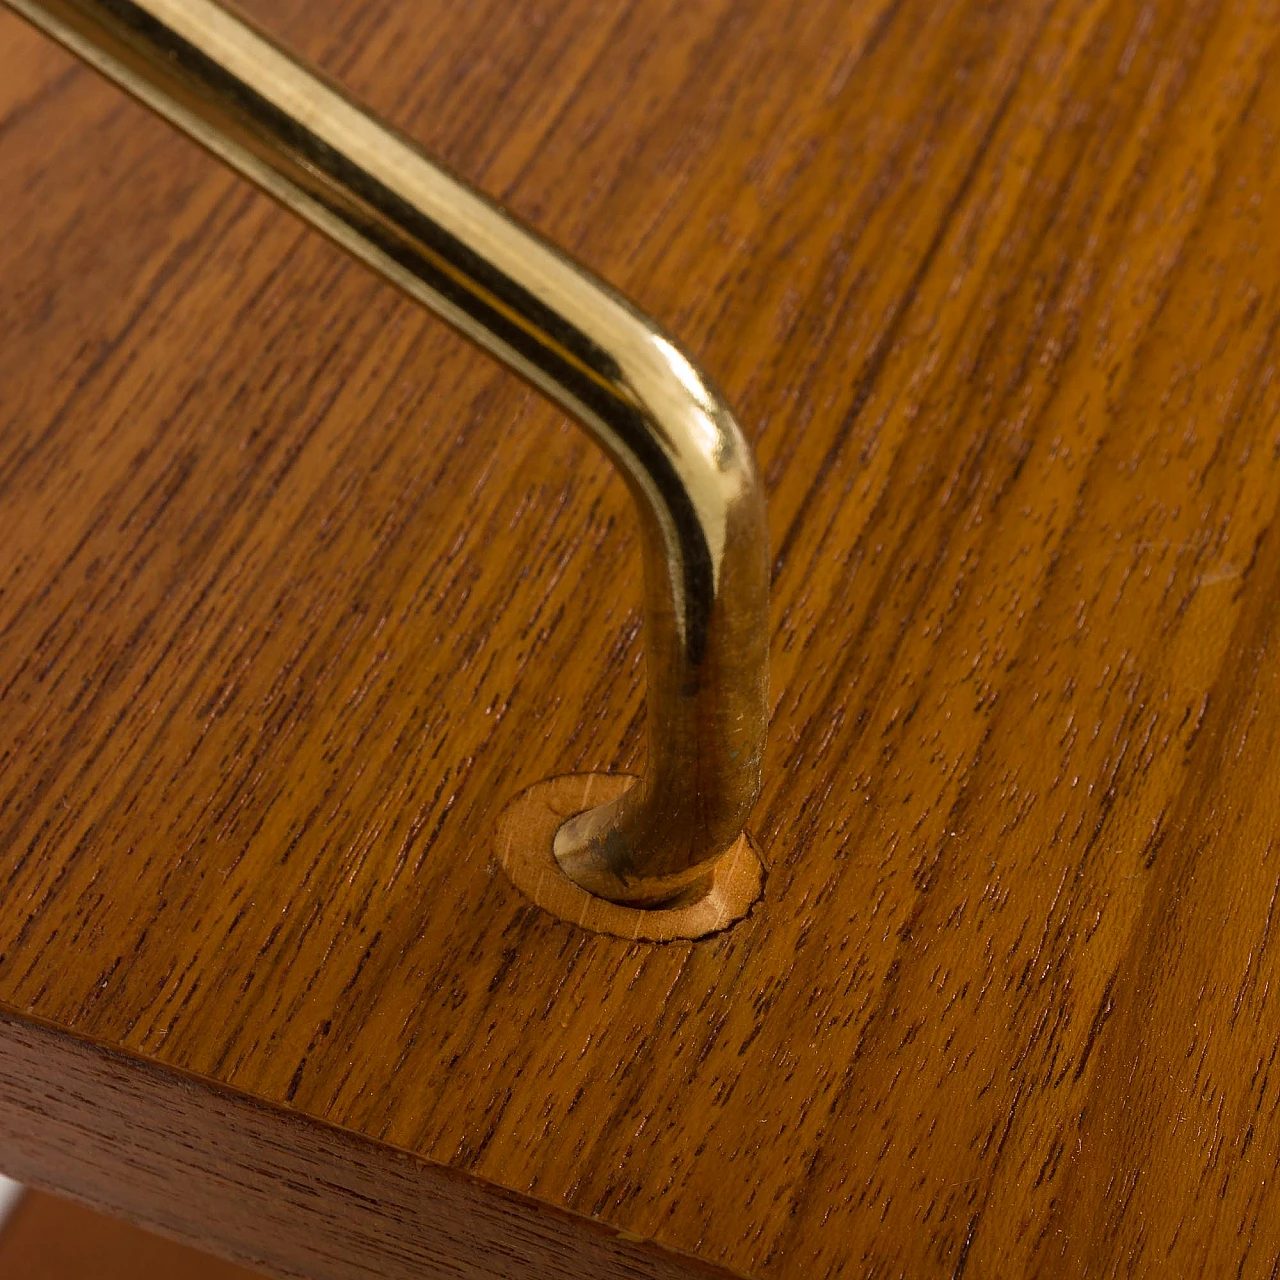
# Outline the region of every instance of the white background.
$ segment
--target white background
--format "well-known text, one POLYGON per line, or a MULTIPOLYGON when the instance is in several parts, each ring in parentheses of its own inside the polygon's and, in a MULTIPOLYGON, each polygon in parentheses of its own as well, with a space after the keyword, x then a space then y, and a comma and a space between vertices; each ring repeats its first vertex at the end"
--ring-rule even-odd
POLYGON ((19 1184, 0 1175, 0 1225, 2 1225, 5 1219, 14 1206, 21 1192, 21 1188, 19 1184))

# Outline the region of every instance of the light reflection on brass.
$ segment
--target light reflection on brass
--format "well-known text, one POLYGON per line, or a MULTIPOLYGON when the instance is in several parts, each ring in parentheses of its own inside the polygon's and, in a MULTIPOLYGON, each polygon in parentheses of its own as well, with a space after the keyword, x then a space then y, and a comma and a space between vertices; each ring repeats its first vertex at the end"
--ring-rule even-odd
POLYGON ((764 500, 749 447, 721 397, 674 343, 628 302, 233 14, 208 0, 4 0, 12 7, 543 391, 587 429, 620 469, 635 499, 643 539, 650 756, 644 778, 619 799, 571 818, 555 835, 555 854, 563 869, 583 887, 612 901, 653 906, 696 891, 713 861, 732 845, 758 795, 767 718, 768 560, 764 500))

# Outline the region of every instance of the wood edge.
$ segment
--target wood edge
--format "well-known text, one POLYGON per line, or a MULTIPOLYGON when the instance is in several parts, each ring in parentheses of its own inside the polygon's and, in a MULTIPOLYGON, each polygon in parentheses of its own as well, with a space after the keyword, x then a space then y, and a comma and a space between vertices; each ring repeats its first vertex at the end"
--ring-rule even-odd
POLYGON ((744 1280, 739 1274, 582 1215, 208 1080, 37 1021, 0 1002, 0 1173, 268 1274, 312 1280, 412 1280, 427 1274, 470 1277, 607 1280, 744 1280))

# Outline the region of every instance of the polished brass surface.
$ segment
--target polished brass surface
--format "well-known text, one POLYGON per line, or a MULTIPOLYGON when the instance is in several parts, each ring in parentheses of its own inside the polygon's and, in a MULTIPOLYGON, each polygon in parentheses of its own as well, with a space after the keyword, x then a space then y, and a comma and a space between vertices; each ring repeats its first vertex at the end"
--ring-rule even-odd
POLYGON ((745 832, 713 863, 701 883, 664 906, 642 909, 615 903, 588 892, 559 872, 554 855, 554 838, 568 816, 621 797, 636 780, 621 774, 570 774, 545 779, 522 791, 505 806, 496 823, 495 850, 506 877, 537 907, 582 929, 637 941, 662 942, 698 939, 720 931, 742 919, 761 895, 764 879, 762 862, 752 838, 745 832))
POLYGON ((644 778, 619 798, 571 818, 555 835, 555 856, 567 874, 590 892, 617 902, 656 906, 697 890, 712 863, 734 844, 757 797, 768 714, 768 559, 764 499, 750 449, 719 393, 671 339, 615 292, 425 155, 240 18, 208 0, 4 0, 12 7, 539 388, 583 425, 618 466, 636 501, 643 543, 649 726, 648 762, 644 778))

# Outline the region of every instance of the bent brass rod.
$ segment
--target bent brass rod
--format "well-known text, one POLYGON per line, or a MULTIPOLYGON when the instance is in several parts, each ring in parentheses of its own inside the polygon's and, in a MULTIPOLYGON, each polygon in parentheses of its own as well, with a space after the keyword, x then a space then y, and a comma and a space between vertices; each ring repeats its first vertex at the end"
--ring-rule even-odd
POLYGON ((563 870, 589 891, 618 902, 655 906, 691 889, 738 836, 759 791, 767 719, 768 561, 764 500, 750 449, 719 393, 672 340, 621 296, 441 166, 239 17, 209 0, 4 0, 17 11, 527 380, 574 417, 607 452, 629 485, 638 512, 644 567, 649 743, 645 775, 619 800, 570 818, 557 833, 554 850, 563 870))

